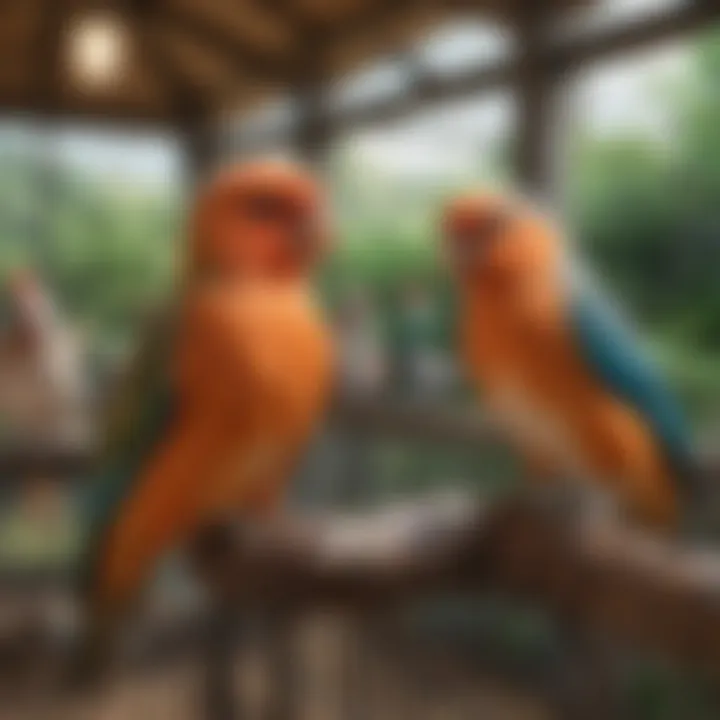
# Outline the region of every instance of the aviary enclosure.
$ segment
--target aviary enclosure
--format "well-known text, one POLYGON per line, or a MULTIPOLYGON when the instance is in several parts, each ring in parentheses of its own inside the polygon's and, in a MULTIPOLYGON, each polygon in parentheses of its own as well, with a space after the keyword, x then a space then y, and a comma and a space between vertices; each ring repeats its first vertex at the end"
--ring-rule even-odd
MULTIPOLYGON (((700 697, 674 715, 648 701, 648 717, 714 717, 717 712, 716 674, 720 655, 720 555, 644 536, 615 524, 559 512, 532 494, 507 495, 497 480, 516 471, 481 416, 443 394, 446 370, 431 357, 417 366, 406 348, 434 333, 420 322, 389 332, 401 347, 383 385, 350 378, 337 396, 325 433, 297 479, 299 512, 282 523, 199 537, 186 554, 205 601, 185 589, 151 602, 119 658, 111 682, 81 702, 55 696, 51 688, 70 630, 63 567, 8 567, 2 575, 0 649, 0 717, 13 717, 296 717, 589 718, 640 717, 627 707, 624 668, 657 656, 659 684, 687 676, 700 697), (471 478, 459 491, 428 491, 435 477, 471 478), (387 501, 405 483, 419 498, 387 501), (416 372, 428 382, 405 387, 399 380, 416 372)), ((43 137, 70 123, 126 131, 159 131, 174 141, 182 158, 182 184, 191 188, 215 163, 288 147, 330 175, 333 148, 350 132, 384 125, 461 98, 502 91, 511 95, 516 121, 505 161, 516 184, 563 207, 568 184, 557 158, 563 156, 563 89, 581 71, 599 61, 703 30, 720 21, 720 6, 710 0, 669 3, 627 21, 576 31, 562 23, 602 2, 454 0, 303 2, 299 0, 117 0, 100 4, 78 0, 0 1, 0 32, 4 70, 0 76, 0 112, 43 137), (471 22, 490 20, 510 42, 507 56, 451 72, 437 72, 423 60, 421 50, 428 35, 448 21, 471 22), (94 75, 82 74, 65 51, 81 37, 85 20, 99 17, 130 51, 122 76, 113 77, 107 46, 94 75), (374 62, 389 58, 402 70, 403 86, 377 99, 346 108, 333 102, 333 88, 374 62), (289 104, 288 122, 281 127, 264 121, 237 132, 256 109, 279 97, 289 104)), ((92 427, 74 435, 33 430, 30 439, 13 439, 0 455, 1 496, 9 501, 28 487, 41 496, 53 485, 72 497, 75 479, 93 462, 92 427)), ((36 200, 30 229, 37 265, 52 277, 53 251, 45 242, 65 190, 49 163, 38 162, 27 179, 36 200)), ((83 389, 82 412, 94 419, 114 379, 106 373, 83 389)), ((351 332, 366 310, 361 292, 343 308, 343 328, 351 332)), ((424 301, 415 277, 394 301, 413 313, 424 301)), ((6 377, 33 364, 8 343, 6 377)), ((45 338, 47 353, 73 340, 59 332, 45 338)), ((709 473, 720 476, 711 440, 704 463, 709 473)))

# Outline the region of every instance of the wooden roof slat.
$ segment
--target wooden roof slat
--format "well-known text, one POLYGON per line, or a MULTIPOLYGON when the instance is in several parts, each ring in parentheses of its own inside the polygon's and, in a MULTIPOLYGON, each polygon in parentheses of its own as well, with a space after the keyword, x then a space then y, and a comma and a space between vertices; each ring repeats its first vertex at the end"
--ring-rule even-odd
POLYGON ((176 65, 198 93, 204 92, 207 96, 220 96, 228 92, 233 92, 233 88, 240 78, 239 73, 229 66, 225 58, 209 51, 205 45, 197 42, 195 38, 166 26, 158 26, 155 31, 156 42, 160 44, 167 56, 169 61, 176 65))
POLYGON ((285 28, 295 36, 299 34, 303 35, 313 31, 319 26, 318 18, 307 12, 293 0, 254 0, 253 5, 258 11, 269 17, 274 17, 282 22, 285 28))
POLYGON ((261 48, 270 55, 283 53, 291 47, 296 33, 294 28, 288 26, 276 15, 262 9, 262 3, 257 3, 253 0, 195 0, 164 0, 166 7, 184 8, 188 11, 198 13, 202 12, 206 17, 230 32, 235 32, 237 38, 261 48))
POLYGON ((209 51, 223 55, 231 66, 244 75, 262 81, 281 84, 287 77, 289 66, 274 54, 268 53, 260 46, 249 40, 236 30, 228 27, 208 16, 206 12, 189 8, 186 4, 164 5, 162 16, 165 21, 207 47, 209 51))
POLYGON ((157 78, 166 89, 166 96, 171 108, 172 115, 179 118, 192 114, 202 113, 205 109, 205 97, 192 83, 157 40, 154 28, 158 20, 160 0, 125 0, 130 22, 134 32, 139 52, 147 59, 157 78))
MULTIPOLYGON (((62 117, 68 117, 67 108, 72 108, 72 119, 80 123, 90 123, 111 126, 118 125, 145 128, 152 130, 167 128, 170 117, 169 109, 164 106, 133 102, 126 97, 122 99, 102 97, 90 97, 86 94, 75 91, 69 93, 63 105, 66 114, 62 117)), ((0 106, 4 113, 18 117, 38 118, 47 117, 47 110, 37 104, 37 96, 26 88, 4 87, 0 89, 0 106)))
MULTIPOLYGON (((88 0, 0 0, 0 58, 7 71, 0 72, 0 109, 81 118, 117 112, 115 118, 126 122, 131 112, 137 112, 139 121, 159 119, 175 126, 187 114, 206 115, 228 107, 231 99, 242 99, 241 110, 283 89, 295 91, 354 72, 373 57, 406 51, 431 26, 464 11, 507 18, 515 3, 498 0, 253 0, 107 0, 107 8, 121 13, 136 51, 129 74, 131 80, 103 88, 74 87, 62 56, 63 34, 56 29, 72 19, 70 13, 92 12, 97 6, 88 0)), ((692 0, 651 18, 583 37, 577 37, 545 50, 548 70, 559 74, 590 61, 700 27, 720 17, 720 6, 713 0, 692 0)), ((495 67, 464 72, 444 79, 420 73, 402 94, 388 102, 361 108, 356 116, 339 118, 337 123, 372 122, 410 112, 432 101, 445 101, 466 93, 494 88, 516 76, 517 70, 502 61, 495 67)), ((542 0, 546 9, 566 9, 595 0, 542 0)))
MULTIPOLYGON (((640 50, 647 45, 689 32, 714 22, 720 22, 720 4, 705 3, 679 7, 654 18, 636 21, 621 28, 611 28, 574 40, 567 40, 549 49, 547 62, 550 70, 557 73, 567 72, 590 61, 596 61, 627 50, 640 50)), ((459 71, 448 77, 439 78, 432 75, 421 77, 418 84, 408 86, 406 90, 389 100, 384 100, 356 109, 336 119, 335 126, 337 131, 350 126, 365 127, 391 121, 420 110, 431 102, 451 102, 460 98, 501 89, 516 79, 520 69, 516 59, 510 58, 490 66, 459 71)))

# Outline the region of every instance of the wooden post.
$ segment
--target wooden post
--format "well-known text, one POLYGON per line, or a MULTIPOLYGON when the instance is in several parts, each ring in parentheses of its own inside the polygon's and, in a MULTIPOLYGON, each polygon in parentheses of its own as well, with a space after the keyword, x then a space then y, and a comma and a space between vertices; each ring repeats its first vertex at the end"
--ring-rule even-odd
POLYGON ((307 163, 322 172, 326 167, 331 136, 331 131, 324 87, 319 81, 309 81, 301 84, 296 92, 296 100, 298 111, 294 142, 298 155, 307 163))
POLYGON ((519 4, 516 16, 516 31, 520 55, 516 85, 517 109, 517 129, 515 167, 518 180, 523 189, 536 195, 554 200, 556 191, 557 148, 555 143, 558 118, 556 114, 557 106, 557 84, 548 60, 544 38, 544 30, 547 25, 547 8, 533 0, 526 0, 519 4))
POLYGON ((300 671, 296 645, 298 629, 302 616, 282 607, 274 612, 266 613, 263 619, 265 623, 266 660, 271 680, 271 693, 264 717, 268 720, 291 720, 299 716, 298 707, 301 700, 299 682, 300 671))
POLYGON ((187 180, 188 187, 192 190, 208 174, 219 159, 220 151, 220 137, 212 122, 204 118, 194 118, 181 123, 179 132, 184 158, 184 174, 187 180))
POLYGON ((237 614, 232 608, 217 606, 210 609, 205 639, 205 651, 203 659, 204 685, 203 699, 205 720, 237 720, 239 716, 234 690, 234 663, 237 646, 237 614))

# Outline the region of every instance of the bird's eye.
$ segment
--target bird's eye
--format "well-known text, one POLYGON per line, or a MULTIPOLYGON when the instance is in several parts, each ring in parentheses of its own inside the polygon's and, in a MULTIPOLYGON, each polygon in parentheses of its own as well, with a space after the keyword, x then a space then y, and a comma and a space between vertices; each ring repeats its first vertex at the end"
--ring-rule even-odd
POLYGON ((272 222, 285 220, 288 214, 288 209, 282 199, 271 195, 263 194, 258 194, 242 199, 240 205, 240 211, 254 220, 262 222, 272 222))
POLYGON ((456 241, 462 243, 480 243, 484 244, 498 239, 501 234, 506 231, 512 220, 509 212, 500 210, 485 214, 481 217, 466 218, 462 221, 457 223, 454 229, 453 236, 456 241))
POLYGON ((502 233, 506 231, 511 222, 511 217, 508 211, 500 210, 487 215, 480 224, 477 233, 478 239, 482 241, 492 241, 498 238, 502 233))

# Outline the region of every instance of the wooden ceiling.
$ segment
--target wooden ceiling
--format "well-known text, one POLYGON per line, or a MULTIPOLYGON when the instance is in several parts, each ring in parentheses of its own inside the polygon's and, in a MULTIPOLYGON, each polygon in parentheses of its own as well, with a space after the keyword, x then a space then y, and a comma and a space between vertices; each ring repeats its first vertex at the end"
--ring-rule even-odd
MULTIPOLYGON (((99 119, 169 124, 231 108, 244 109, 285 88, 336 78, 387 52, 402 48, 454 13, 488 13, 508 22, 518 0, 287 0, 0 0, 0 110, 82 119, 99 119), (103 83, 92 84, 82 80, 69 63, 70 49, 84 22, 91 18, 110 18, 121 31, 126 50, 120 73, 103 83)), ((532 0, 532 5, 542 4, 544 13, 558 11, 583 0, 532 0)))

